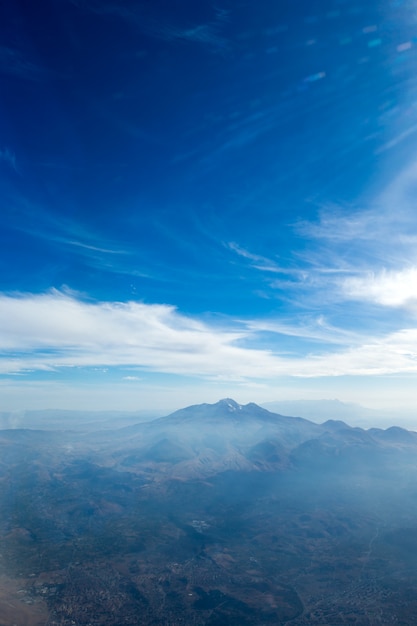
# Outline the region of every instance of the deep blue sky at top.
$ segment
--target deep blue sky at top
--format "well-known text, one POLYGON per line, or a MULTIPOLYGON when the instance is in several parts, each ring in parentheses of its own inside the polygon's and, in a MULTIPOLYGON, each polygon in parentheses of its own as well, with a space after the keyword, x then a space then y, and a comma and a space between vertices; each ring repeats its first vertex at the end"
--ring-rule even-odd
POLYGON ((147 392, 150 405, 171 391, 177 406, 188 403, 191 391, 202 400, 243 392, 248 400, 276 399, 278 392, 295 398, 309 392, 379 405, 384 401, 415 406, 415 377, 417 373, 417 150, 417 15, 415 3, 403 0, 344 1, 224 0, 134 2, 130 0, 11 0, 0 5, 0 387, 8 407, 73 405, 84 388, 85 405, 118 407, 130 388, 128 407, 135 408, 147 392), (86 383, 94 377, 95 395, 86 383))
POLYGON ((99 299, 126 300, 134 296, 147 302, 170 302, 186 312, 214 311, 241 315, 266 312, 285 306, 275 288, 274 301, 254 296, 254 290, 269 289, 255 269, 251 270, 242 255, 233 255, 227 245, 231 242, 255 255, 273 258, 279 266, 297 270, 293 226, 300 220, 315 220, 322 203, 336 202, 350 208, 384 171, 384 158, 375 159, 375 151, 398 129, 381 121, 385 107, 395 123, 408 69, 415 61, 415 53, 408 51, 398 61, 392 58, 392 49, 417 34, 413 23, 406 27, 409 10, 404 3, 357 3, 327 0, 313 2, 260 1, 113 2, 88 0, 44 0, 40 2, 6 2, 1 6, 1 60, 0 147, 10 156, 1 163, 2 221, 0 266, 1 290, 41 291, 64 285, 99 299))

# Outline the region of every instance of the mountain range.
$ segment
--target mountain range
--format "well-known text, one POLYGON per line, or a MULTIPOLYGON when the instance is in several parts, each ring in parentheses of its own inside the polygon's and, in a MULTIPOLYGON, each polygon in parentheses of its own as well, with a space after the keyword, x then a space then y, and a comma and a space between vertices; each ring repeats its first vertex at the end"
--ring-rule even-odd
POLYGON ((326 459, 340 465, 342 461, 369 464, 379 458, 394 462, 399 453, 404 457, 417 453, 417 433, 397 427, 364 429, 350 426, 341 420, 328 420, 320 425, 300 417, 290 417, 271 412, 253 403, 242 405, 231 399, 223 399, 216 403, 190 406, 163 417, 122 427, 92 430, 91 420, 85 426, 85 430, 70 430, 66 421, 64 430, 41 430, 13 428, 0 431, 0 443, 3 449, 2 460, 14 454, 19 458, 16 448, 21 451, 26 449, 33 454, 50 453, 50 446, 54 446, 54 453, 67 460, 88 454, 99 463, 104 461, 116 468, 137 472, 146 471, 152 466, 158 476, 183 477, 201 477, 226 470, 269 471, 294 468, 306 463, 323 464, 326 459))
MULTIPOLYGON (((132 425, 166 416, 167 412, 157 408, 150 408, 131 411, 112 410, 102 411, 64 409, 28 410, 12 411, 0 410, 0 429, 19 428, 25 428, 51 430, 62 430, 95 431, 100 429, 111 430, 119 427, 132 425)), ((352 426, 359 426, 363 428, 369 428, 377 425, 382 428, 386 428, 393 424, 399 425, 406 429, 417 430, 416 416, 413 410, 400 407, 395 411, 370 409, 359 404, 342 402, 336 399, 311 400, 301 399, 292 401, 279 400, 259 404, 264 408, 271 412, 289 416, 301 416, 316 423, 322 423, 329 419, 346 421, 352 426)))
POLYGON ((417 434, 398 427, 364 429, 357 427, 351 427, 342 421, 328 420, 322 424, 317 424, 303 418, 285 416, 271 412, 253 403, 241 405, 231 399, 223 399, 217 403, 192 406, 177 411, 166 417, 120 430, 112 434, 113 458, 122 467, 137 470, 152 463, 159 467, 159 471, 176 477, 204 476, 224 470, 267 471, 295 468, 303 464, 323 464, 326 459, 337 464, 353 462, 369 465, 379 459, 395 464, 398 454, 408 457, 417 453, 417 434))
POLYGON ((115 428, 92 428, 91 419, 85 428, 66 429, 2 429, 0 437, 0 624, 116 626, 123 624, 151 626, 188 624, 196 626, 335 625, 414 624, 417 613, 417 567, 414 556, 417 545, 417 433, 399 427, 362 429, 334 419, 319 423, 274 413, 255 404, 242 405, 229 398, 216 403, 190 406, 163 417, 115 428))
POLYGON ((396 410, 373 409, 350 402, 343 402, 337 399, 323 399, 311 400, 300 400, 278 400, 264 403, 260 405, 273 412, 294 416, 301 416, 315 422, 320 423, 329 419, 343 420, 348 422, 351 426, 359 426, 365 428, 369 428, 376 425, 386 428, 393 424, 400 425, 405 428, 415 430, 417 425, 415 410, 401 407, 396 410))

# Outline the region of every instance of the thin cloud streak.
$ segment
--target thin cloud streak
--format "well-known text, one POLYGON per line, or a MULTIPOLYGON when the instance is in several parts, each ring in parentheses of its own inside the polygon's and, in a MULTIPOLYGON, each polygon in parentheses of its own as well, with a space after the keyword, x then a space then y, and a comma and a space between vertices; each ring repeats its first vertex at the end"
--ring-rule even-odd
POLYGON ((417 132, 417 124, 414 124, 402 132, 398 134, 391 140, 387 142, 380 147, 375 151, 375 154, 379 155, 395 147, 409 137, 417 132))
POLYGON ((329 323, 322 314, 316 318, 301 318, 298 325, 284 321, 266 320, 252 320, 244 325, 251 331, 255 333, 269 333, 280 336, 311 340, 320 344, 330 344, 346 346, 350 346, 354 345, 359 346, 363 343, 363 337, 360 333, 339 328, 329 323))
POLYGON ((390 184, 384 186, 382 192, 373 199, 371 206, 361 209, 350 206, 345 207, 333 206, 324 207, 320 210, 317 221, 300 221, 294 224, 294 228, 297 234, 304 238, 317 241, 324 245, 335 246, 343 249, 343 244, 349 244, 353 258, 359 250, 362 256, 370 247, 370 253, 380 259, 388 256, 394 259, 411 250, 404 248, 409 237, 417 235, 415 216, 414 189, 417 178, 417 160, 412 159, 410 163, 400 172, 390 184), (396 248, 400 249, 395 253, 396 248))
POLYGON ((16 156, 14 152, 13 152, 8 148, 2 148, 4 149, 0 149, 0 161, 2 161, 9 165, 16 173, 19 173, 16 156))
POLYGON ((28 200, 20 194, 11 194, 10 203, 14 210, 14 219, 10 221, 9 226, 34 238, 44 240, 49 244, 67 245, 81 255, 94 258, 98 255, 124 256, 129 255, 130 251, 120 247, 92 232, 81 223, 52 213, 41 206, 28 200))
POLYGON ((152 17, 149 10, 145 11, 141 5, 127 6, 122 3, 98 2, 91 0, 70 0, 70 3, 81 9, 102 17, 116 17, 128 23, 148 35, 167 41, 181 40, 203 45, 216 51, 225 50, 229 44, 226 38, 220 36, 220 28, 225 23, 227 15, 223 12, 216 11, 214 21, 203 24, 196 24, 186 27, 152 17))
POLYGON ((263 256, 255 254, 243 248, 234 242, 229 242, 223 245, 227 248, 235 253, 239 256, 251 262, 251 267, 260 271, 273 273, 286 274, 299 274, 298 270, 295 270, 281 267, 272 260, 263 256))
POLYGON ((42 79, 50 73, 45 68, 30 61, 28 59, 22 52, 15 48, 8 46, 0 46, 0 74, 4 74, 33 81, 37 81, 42 79))

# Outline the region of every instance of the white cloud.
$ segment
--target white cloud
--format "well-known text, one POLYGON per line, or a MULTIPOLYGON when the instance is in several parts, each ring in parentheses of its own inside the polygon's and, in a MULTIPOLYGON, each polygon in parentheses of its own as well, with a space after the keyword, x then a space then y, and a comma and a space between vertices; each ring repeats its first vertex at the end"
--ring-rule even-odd
POLYGON ((0 295, 0 373, 27 372, 31 370, 52 370, 64 367, 90 367, 135 366, 153 372, 177 374, 215 381, 272 381, 281 376, 311 377, 403 373, 417 373, 417 329, 404 329, 379 337, 364 336, 359 333, 343 333, 320 318, 315 322, 302 327, 267 324, 230 320, 229 328, 214 326, 181 314, 174 307, 167 305, 151 305, 138 302, 86 302, 76 298, 73 294, 52 291, 45 294, 0 295), (263 333, 275 333, 275 339, 267 344, 275 348, 260 348, 263 333), (303 338, 316 341, 314 353, 303 352, 303 338), (284 349, 282 341, 284 334, 286 339, 284 349))
POLYGON ((372 200, 368 200, 365 208, 349 206, 328 206, 321 209, 316 220, 295 223, 296 233, 310 242, 302 252, 297 253, 299 263, 304 267, 308 278, 297 283, 300 290, 304 289, 304 305, 309 306, 322 302, 329 309, 333 304, 355 299, 358 307, 355 312, 358 317, 365 312, 365 307, 370 304, 386 307, 399 307, 412 311, 417 310, 417 222, 415 208, 417 193, 417 160, 414 156, 408 164, 398 172, 391 182, 380 186, 380 190, 372 200))
POLYGON ((339 244, 348 241, 372 240, 379 237, 381 225, 380 224, 382 216, 378 211, 370 210, 362 211, 354 210, 353 207, 347 207, 344 211, 339 207, 328 207, 321 210, 319 216, 318 221, 314 222, 308 221, 300 221, 295 226, 298 233, 307 238, 323 240, 339 244))
POLYGON ((368 273, 363 276, 357 277, 351 277, 345 280, 343 284, 344 293, 347 297, 392 307, 411 307, 415 309, 417 305, 417 267, 414 266, 409 268, 397 271, 393 271, 383 270, 378 273, 368 273))
POLYGON ((275 363, 274 357, 266 351, 248 350, 236 346, 237 341, 244 338, 245 332, 239 329, 229 330, 212 328, 197 320, 183 316, 174 307, 167 305, 150 305, 137 302, 120 303, 116 302, 92 303, 80 301, 71 295, 56 291, 39 295, 26 294, 14 296, 4 295, 0 297, 0 348, 3 354, 0 366, 0 371, 6 372, 32 368, 39 369, 67 366, 139 365, 157 371, 206 376, 262 376, 264 367, 271 371, 275 363))

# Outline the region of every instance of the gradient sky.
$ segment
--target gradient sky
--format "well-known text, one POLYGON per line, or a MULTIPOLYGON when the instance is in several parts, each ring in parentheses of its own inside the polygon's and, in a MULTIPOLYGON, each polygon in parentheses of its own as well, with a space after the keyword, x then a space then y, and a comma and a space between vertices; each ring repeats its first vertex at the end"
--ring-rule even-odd
POLYGON ((0 191, 1 203, 0 292, 0 410, 40 408, 138 409, 150 407, 173 408, 230 396, 241 402, 333 397, 374 407, 417 408, 417 3, 395 0, 357 3, 343 0, 293 1, 195 0, 136 2, 125 0, 15 0, 0 7, 0 191))

